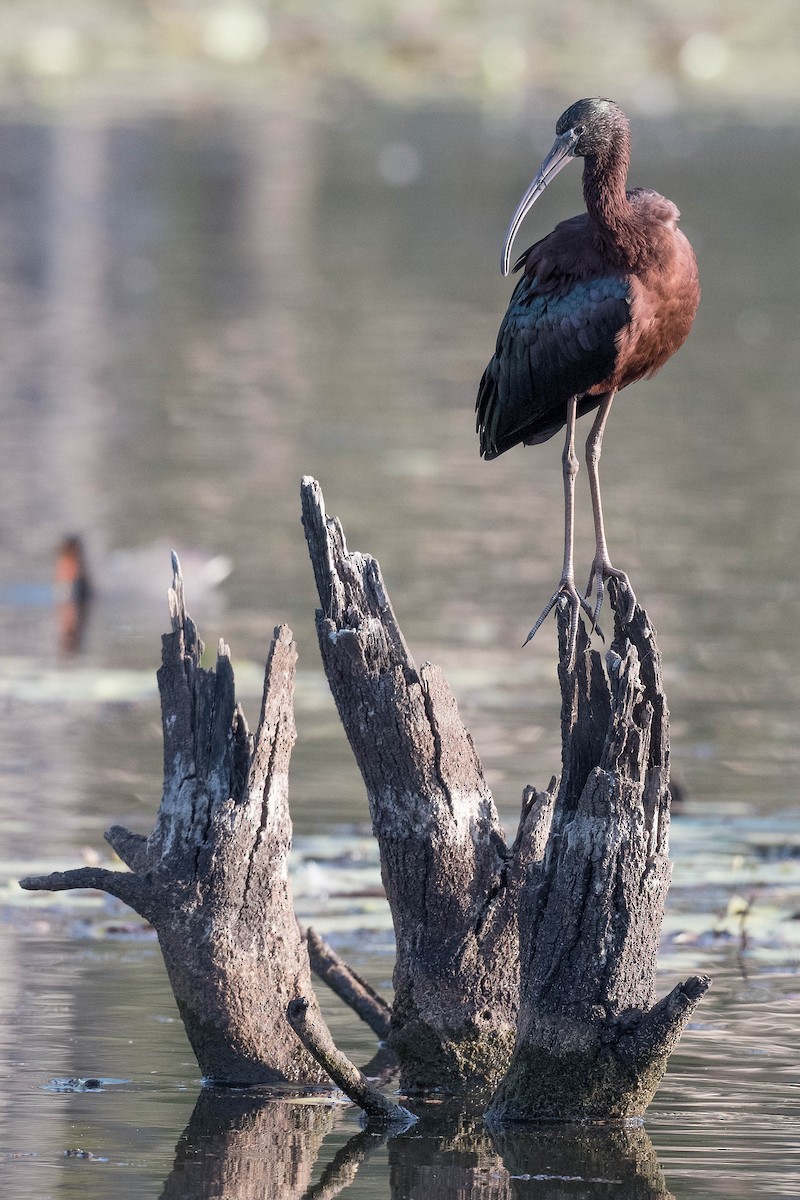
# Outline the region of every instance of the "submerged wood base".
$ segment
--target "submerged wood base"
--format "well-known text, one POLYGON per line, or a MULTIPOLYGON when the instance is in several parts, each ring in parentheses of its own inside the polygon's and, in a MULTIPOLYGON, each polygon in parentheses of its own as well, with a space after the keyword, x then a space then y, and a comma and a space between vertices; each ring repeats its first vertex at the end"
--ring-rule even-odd
POLYGON ((571 1040, 563 1024, 551 1030, 549 1040, 542 1029, 527 1030, 514 1052, 512 1062, 486 1113, 486 1120, 492 1126, 506 1122, 624 1118, 643 1115, 654 1096, 682 1030, 711 981, 706 977, 692 977, 668 996, 663 1014, 639 1014, 639 1019, 613 1021, 604 1029, 581 1028, 571 1040), (569 1042, 583 1043, 577 1049, 565 1050, 569 1042), (544 1042, 550 1040, 553 1049, 545 1049, 544 1042))

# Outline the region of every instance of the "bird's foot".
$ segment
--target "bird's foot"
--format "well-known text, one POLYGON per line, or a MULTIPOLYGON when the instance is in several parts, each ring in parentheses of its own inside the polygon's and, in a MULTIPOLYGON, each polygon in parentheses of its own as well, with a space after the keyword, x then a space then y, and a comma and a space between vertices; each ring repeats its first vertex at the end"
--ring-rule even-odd
POLYGON ((579 614, 582 607, 593 622, 594 628, 594 614, 591 606, 586 599, 578 593, 571 579, 562 578, 556 591, 534 624, 523 643, 523 647, 530 642, 546 618, 562 597, 571 608, 571 615, 567 646, 567 666, 569 670, 574 666, 579 614))
POLYGON ((596 557, 592 565, 585 593, 585 602, 594 590, 595 598, 594 608, 590 609, 593 629, 599 631, 598 622, 603 602, 606 582, 612 578, 616 583, 616 597, 611 598, 616 601, 622 595, 626 595, 627 607, 620 614, 623 623, 627 624, 632 620, 637 602, 636 597, 626 573, 613 567, 610 562, 596 557))

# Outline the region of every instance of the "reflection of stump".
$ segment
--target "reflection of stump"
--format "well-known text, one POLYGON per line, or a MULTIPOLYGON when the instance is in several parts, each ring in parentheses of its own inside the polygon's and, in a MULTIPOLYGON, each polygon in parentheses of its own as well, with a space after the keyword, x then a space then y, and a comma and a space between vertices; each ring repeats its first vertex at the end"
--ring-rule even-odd
POLYGON ((287 794, 289 760, 295 736, 292 704, 296 651, 288 628, 276 629, 267 665, 258 732, 251 734, 236 699, 228 648, 221 644, 214 671, 199 667, 203 646, 184 605, 183 585, 176 559, 174 584, 170 596, 173 631, 163 637, 163 664, 158 674, 164 737, 164 791, 155 828, 148 839, 116 826, 105 835, 131 873, 85 868, 21 881, 28 889, 100 888, 123 900, 153 924, 156 929, 176 1001, 204 1077, 231 1083, 269 1083, 283 1080, 322 1082, 326 1077, 296 1039, 284 1016, 288 1002, 300 994, 315 1006, 306 951, 293 911, 287 873, 291 831, 287 794))
POLYGON ((399 1200, 408 1197, 420 1200, 511 1200, 515 1194, 499 1153, 478 1114, 467 1116, 445 1103, 444 1111, 438 1117, 426 1111, 410 1136, 392 1138, 388 1145, 392 1199, 399 1200))
POLYGON ((305 1195, 322 1142, 333 1126, 336 1111, 332 1106, 320 1104, 296 1104, 280 1099, 268 1099, 258 1094, 203 1089, 200 1094, 188 1125, 177 1144, 174 1165, 161 1194, 161 1200, 209 1200, 223 1196, 232 1200, 262 1200, 266 1197, 295 1200, 305 1195))
MULTIPOLYGON (((465 1116, 461 1102, 423 1108, 420 1121, 411 1131, 388 1137, 390 1194, 398 1200, 513 1200, 524 1195, 549 1200, 571 1200, 578 1195, 613 1200, 670 1200, 653 1146, 644 1128, 616 1124, 507 1126, 489 1133, 477 1112, 465 1116)), ((222 1196, 244 1200, 278 1197, 283 1200, 332 1200, 355 1181, 360 1165, 386 1141, 386 1134, 367 1129, 354 1134, 338 1151, 312 1186, 310 1181, 325 1138, 335 1127, 337 1109, 319 1104, 298 1104, 253 1093, 215 1091, 202 1090, 188 1126, 177 1142, 174 1165, 161 1194, 161 1200, 207 1200, 222 1196)))
POLYGON ((354 1180, 362 1164, 370 1157, 373 1152, 384 1145, 388 1136, 386 1129, 378 1130, 369 1125, 354 1135, 339 1149, 323 1171, 318 1182, 308 1189, 302 1200, 332 1200, 351 1185, 354 1180))
POLYGON ((425 1111, 410 1135, 394 1137, 388 1142, 392 1198, 422 1200, 515 1200, 519 1197, 534 1197, 544 1200, 574 1200, 583 1196, 599 1200, 670 1200, 652 1143, 643 1126, 630 1128, 620 1123, 511 1125, 489 1132, 478 1117, 466 1116, 446 1106, 438 1117, 425 1111))
POLYGON ((511 1179, 519 1181, 509 1196, 523 1196, 545 1200, 572 1200, 579 1196, 590 1196, 595 1200, 672 1200, 672 1195, 667 1189, 653 1144, 643 1126, 629 1127, 623 1124, 548 1124, 532 1126, 509 1126, 493 1131, 493 1140, 511 1179))

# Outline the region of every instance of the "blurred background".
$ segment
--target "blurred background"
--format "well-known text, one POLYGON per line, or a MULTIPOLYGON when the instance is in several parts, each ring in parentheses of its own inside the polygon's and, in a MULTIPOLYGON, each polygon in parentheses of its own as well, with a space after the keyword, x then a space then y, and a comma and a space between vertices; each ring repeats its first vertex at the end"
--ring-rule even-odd
POLYGON ((157 99, 196 96, 199 88, 212 98, 237 89, 254 94, 284 85, 294 91, 301 82, 324 89, 339 82, 398 100, 454 99, 522 114, 531 97, 582 95, 590 78, 597 93, 612 92, 621 104, 661 114, 685 105, 722 106, 758 113, 771 104, 792 107, 798 95, 796 6, 789 0, 770 0, 756 7, 744 0, 629 4, 623 0, 516 3, 446 0, 331 0, 323 6, 304 0, 151 0, 147 3, 77 0, 68 7, 42 0, 16 0, 3 6, 1 67, 4 93, 10 101, 52 102, 69 90, 157 99))
MULTIPOLYGON (((578 96, 610 95, 629 112, 635 144, 630 179, 674 199, 699 259, 704 296, 692 337, 661 374, 616 399, 601 464, 609 546, 658 628, 673 722, 673 763, 684 804, 672 838, 676 869, 664 972, 709 969, 721 982, 707 1002, 720 1060, 730 1072, 714 1102, 727 1121, 747 1110, 747 1124, 728 1130, 728 1164, 782 1196, 795 1140, 778 1141, 771 1163, 747 1158, 753 1127, 793 1101, 791 1050, 774 1067, 766 1011, 796 1027, 800 840, 796 826, 800 738, 797 609, 800 410, 797 403, 800 158, 800 12, 790 1, 461 3, 456 0, 90 3, 15 2, 0 7, 0 962, 1 1072, 10 1102, 7 1150, 38 1155, 17 1194, 64 1179, 59 1159, 75 1110, 41 1087, 52 1077, 127 1076, 123 1106, 143 1103, 142 1062, 156 1077, 136 1162, 126 1175, 126 1195, 148 1195, 174 1144, 196 1076, 153 943, 134 920, 97 897, 24 897, 14 881, 23 874, 105 857, 102 831, 115 821, 149 833, 160 795, 161 744, 156 679, 174 546, 182 557, 188 605, 208 646, 229 642, 240 695, 253 723, 272 626, 288 621, 299 644, 296 747, 291 782, 297 904, 378 987, 390 988, 392 945, 363 792, 317 661, 314 587, 299 519, 299 477, 316 475, 353 548, 376 555, 412 653, 444 667, 512 838, 522 789, 560 770, 555 627, 548 621, 523 653, 519 645, 559 578, 562 544, 560 440, 481 463, 474 428, 474 396, 512 286, 498 274, 499 247, 511 212, 552 140, 557 115, 578 96), (743 990, 739 957, 746 942, 751 980, 743 990)), ((539 200, 517 240, 520 251, 583 205, 577 165, 539 200)), ((700 1115, 691 1165, 681 1155, 692 1125, 663 1125, 659 1146, 689 1194, 709 1195, 692 1173, 714 1147, 700 1115)), ((665 1109, 687 1107, 698 1072, 709 1070, 709 1042, 691 1036, 665 1109)), ((577 575, 587 573, 593 548, 585 471, 578 478, 577 575)), ((126 1155, 127 1135, 92 1115, 85 1128, 126 1155)), ((348 1021, 332 1015, 346 1050, 365 1050, 348 1021)))

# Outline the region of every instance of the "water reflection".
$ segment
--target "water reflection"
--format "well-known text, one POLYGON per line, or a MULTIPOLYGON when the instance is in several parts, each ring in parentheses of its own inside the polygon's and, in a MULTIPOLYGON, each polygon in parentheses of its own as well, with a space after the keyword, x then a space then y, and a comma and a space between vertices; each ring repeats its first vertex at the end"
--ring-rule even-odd
POLYGON ((307 1194, 312 1170, 324 1138, 334 1124, 335 1108, 321 1103, 294 1104, 250 1093, 205 1089, 200 1093, 189 1123, 177 1143, 174 1165, 161 1193, 161 1200, 209 1200, 213 1197, 228 1200, 262 1200, 266 1195, 295 1200, 307 1194))
POLYGON ((318 1182, 308 1189, 303 1200, 331 1200, 349 1187, 354 1181, 360 1167, 376 1149, 384 1145, 387 1140, 386 1133, 366 1128, 349 1139, 336 1153, 334 1157, 324 1170, 318 1182))
MULTIPOLYGON (((279 111, 204 106, 181 113, 66 111, 50 122, 12 117, 0 126, 0 310, 9 341, 0 369, 4 407, 0 584, 50 581, 51 548, 67 528, 82 531, 93 564, 156 541, 232 558, 226 626, 205 631, 210 646, 223 633, 237 658, 262 659, 267 630, 286 619, 298 635, 302 666, 316 667, 312 587, 298 522, 297 485, 303 472, 319 477, 354 546, 378 554, 407 638, 449 673, 503 810, 514 807, 525 783, 544 784, 559 764, 552 638, 520 655, 518 646, 559 551, 560 464, 545 448, 479 464, 471 415, 476 383, 490 352, 509 286, 496 275, 498 227, 551 120, 502 129, 470 111, 395 109, 353 102, 324 124, 298 104, 279 111), (387 180, 386 163, 400 148, 416 166, 404 187, 387 180)), ((791 564, 799 557, 795 312, 797 300, 791 187, 765 190, 762 182, 798 162, 796 130, 715 128, 677 117, 667 124, 637 120, 633 178, 677 197, 700 258, 704 297, 691 342, 658 378, 621 397, 606 458, 608 527, 659 628, 674 724, 674 756, 691 799, 720 794, 768 809, 791 803, 786 764, 797 774, 798 703, 791 564)), ((95 666, 154 667, 163 619, 163 582, 156 602, 129 604, 121 621, 99 571, 89 646, 95 666)), ((343 737, 332 721, 330 735, 316 727, 297 746, 293 803, 300 822, 324 766, 331 819, 345 823, 366 815, 343 737)), ((6 645, 52 646, 45 612, 23 599, 0 610, 6 645)), ((581 205, 578 180, 546 201, 543 228, 581 205)), ((62 714, 48 712, 46 741, 62 741, 62 714)), ((87 716, 88 742, 105 718, 87 716)))
POLYGON ((644 1126, 609 1125, 545 1126, 506 1130, 493 1134, 512 1185, 508 1195, 512 1197, 535 1197, 541 1200, 575 1200, 577 1196, 600 1200, 669 1200, 673 1194, 667 1189, 654 1147, 644 1126))
POLYGON ((161 1193, 161 1200, 261 1200, 265 1196, 280 1196, 282 1200, 329 1200, 353 1187, 356 1194, 373 1195, 358 1179, 359 1170, 375 1151, 386 1145, 389 1163, 389 1195, 392 1200, 512 1200, 527 1198, 546 1200, 670 1200, 667 1190, 652 1143, 642 1125, 517 1126, 489 1132, 477 1111, 470 1115, 444 1104, 421 1105, 417 1125, 395 1137, 368 1127, 350 1136, 321 1170, 316 1165, 326 1137, 333 1131, 342 1106, 313 1102, 299 1103, 255 1093, 203 1090, 176 1148, 175 1163, 161 1193))

